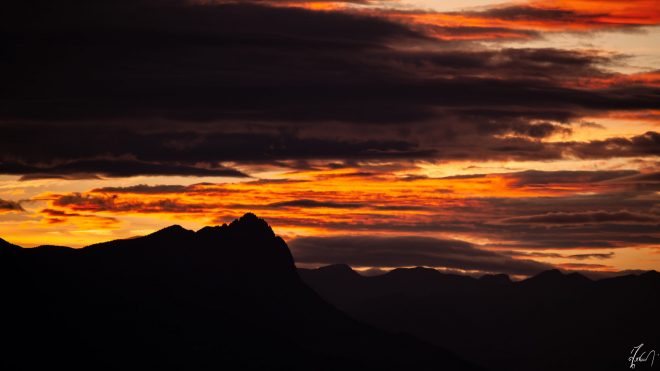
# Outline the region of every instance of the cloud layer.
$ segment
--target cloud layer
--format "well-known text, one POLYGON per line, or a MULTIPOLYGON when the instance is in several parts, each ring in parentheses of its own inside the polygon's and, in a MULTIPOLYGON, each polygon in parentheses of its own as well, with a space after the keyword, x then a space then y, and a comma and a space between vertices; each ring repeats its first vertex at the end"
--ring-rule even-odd
MULTIPOLYGON (((269 163, 279 160, 332 158, 339 159, 396 158, 426 160, 537 160, 658 156, 658 132, 650 131, 633 136, 581 141, 546 139, 569 135, 585 116, 660 110, 660 88, 643 80, 626 79, 608 69, 623 57, 598 50, 567 50, 556 48, 488 48, 461 40, 439 40, 429 33, 421 16, 486 20, 517 33, 530 31, 508 23, 546 22, 560 28, 575 22, 596 27, 614 26, 605 13, 595 13, 569 7, 507 6, 469 13, 404 15, 396 10, 358 11, 349 7, 319 12, 304 7, 311 2, 209 2, 101 1, 90 3, 62 0, 54 2, 12 3, 3 7, 3 30, 9 57, 2 60, 4 91, 0 105, 0 145, 7 150, 0 154, 0 173, 40 177, 164 175, 241 176, 239 171, 215 168, 225 161, 269 163)), ((467 35, 470 31, 462 28, 451 32, 467 35)))
POLYGON ((515 275, 531 275, 550 268, 552 266, 528 260, 515 259, 498 253, 480 249, 473 245, 463 241, 411 236, 387 237, 359 236, 342 236, 338 237, 307 237, 295 239, 289 243, 296 262, 321 265, 344 263, 358 267, 393 267, 418 266, 439 267, 471 271, 490 272, 502 272, 515 275))

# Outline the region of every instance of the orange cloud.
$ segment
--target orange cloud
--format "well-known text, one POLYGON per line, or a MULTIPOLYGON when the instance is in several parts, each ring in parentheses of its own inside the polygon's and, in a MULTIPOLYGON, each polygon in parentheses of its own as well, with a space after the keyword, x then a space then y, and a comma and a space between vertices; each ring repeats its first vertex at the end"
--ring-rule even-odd
POLYGON ((265 1, 263 3, 279 6, 288 6, 301 7, 312 10, 352 11, 398 21, 423 29, 430 35, 440 39, 451 40, 528 39, 541 36, 539 32, 579 32, 617 28, 626 28, 656 25, 660 24, 660 9, 656 1, 636 0, 626 2, 585 0, 573 1, 551 0, 491 6, 477 10, 450 12, 441 12, 401 9, 391 2, 388 6, 368 1, 360 2, 364 7, 357 8, 351 5, 352 2, 332 1, 291 1, 287 2, 265 1))
POLYGON ((48 194, 40 197, 50 203, 50 208, 42 211, 58 223, 69 218, 82 218, 81 213, 139 216, 154 215, 183 217, 207 223, 225 221, 245 212, 258 211, 261 216, 274 221, 275 226, 289 228, 303 224, 318 231, 328 227, 354 224, 370 225, 384 223, 414 224, 431 220, 435 223, 463 219, 479 222, 486 221, 503 212, 493 207, 501 208, 507 205, 495 206, 490 199, 508 200, 542 198, 559 200, 585 194, 597 194, 623 191, 637 185, 629 182, 617 183, 608 180, 620 178, 628 179, 637 172, 530 172, 460 176, 437 178, 402 176, 388 173, 374 174, 358 172, 352 169, 330 170, 293 172, 284 180, 212 184, 205 183, 187 186, 145 185, 99 188, 84 193, 48 194))
MULTIPOLYGON (((592 171, 531 171, 438 177, 354 168, 291 171, 280 175, 285 178, 232 183, 204 183, 188 185, 144 185, 98 187, 82 193, 46 193, 34 198, 35 202, 44 202, 48 205, 32 214, 37 222, 22 222, 13 235, 20 235, 21 228, 29 228, 31 237, 37 235, 36 230, 55 232, 61 242, 75 237, 88 243, 108 239, 108 235, 124 237, 145 233, 171 223, 189 223, 197 229, 204 225, 226 223, 247 212, 255 212, 269 221, 278 234, 290 239, 302 236, 333 236, 350 235, 387 236, 413 235, 465 241, 485 249, 512 251, 511 255, 543 260, 558 264, 583 264, 585 259, 608 259, 608 264, 615 268, 627 255, 618 253, 619 249, 646 247, 651 249, 659 243, 657 197, 652 193, 660 187, 659 173, 642 173, 630 170, 592 171), (556 251, 580 251, 571 253, 545 253, 548 249, 556 251), (617 248, 616 257, 610 252, 617 248)), ((599 270, 608 268, 565 265, 566 268, 599 270)))
POLYGON ((639 85, 653 87, 660 87, 660 70, 654 70, 645 72, 629 74, 614 74, 603 76, 592 76, 584 78, 580 78, 571 85, 576 87, 597 89, 620 86, 639 85))
MULTIPOLYGON (((255 0, 250 3, 279 7, 296 7, 314 11, 333 11, 350 12, 398 21, 423 30, 430 36, 445 40, 529 39, 541 36, 540 32, 581 32, 617 28, 627 28, 656 25, 660 24, 660 8, 655 0, 614 1, 579 0, 575 1, 558 0, 542 1, 532 1, 491 6, 476 10, 449 12, 437 12, 430 10, 416 10, 401 6, 397 1, 341 0, 283 0, 255 0)), ((192 3, 205 4, 234 3, 230 0, 220 0, 216 1, 200 0, 192 3)))
POLYGON ((38 212, 44 217, 45 222, 50 225, 68 223, 87 229, 110 229, 118 227, 119 222, 115 217, 107 217, 90 214, 73 213, 66 211, 47 208, 38 212))

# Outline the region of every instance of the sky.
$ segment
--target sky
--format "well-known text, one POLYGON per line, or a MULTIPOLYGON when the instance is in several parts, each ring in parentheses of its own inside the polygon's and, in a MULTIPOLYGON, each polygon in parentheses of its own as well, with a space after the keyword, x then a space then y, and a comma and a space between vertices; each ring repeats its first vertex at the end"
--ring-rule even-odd
POLYGON ((229 222, 249 211, 263 218, 287 241, 299 266, 345 263, 360 269, 424 266, 467 274, 500 273, 523 277, 553 268, 583 272, 594 276, 660 268, 660 7, 656 1, 445 1, 425 0, 277 1, 152 0, 38 1, 1 4, 0 27, 4 41, 0 69, 0 238, 25 247, 47 244, 80 247, 101 241, 145 235, 174 223, 192 229, 229 222))

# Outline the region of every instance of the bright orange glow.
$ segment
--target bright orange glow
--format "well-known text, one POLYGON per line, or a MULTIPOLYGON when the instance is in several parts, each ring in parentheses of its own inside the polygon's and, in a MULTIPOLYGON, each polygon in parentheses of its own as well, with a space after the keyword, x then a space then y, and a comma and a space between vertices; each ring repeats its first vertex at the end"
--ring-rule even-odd
POLYGON ((184 192, 157 192, 151 193, 131 192, 130 188, 120 192, 96 189, 81 193, 44 193, 34 198, 48 205, 36 210, 46 225, 59 224, 84 225, 86 229, 116 226, 119 222, 113 218, 130 217, 156 217, 168 220, 196 220, 203 224, 226 221, 245 212, 256 211, 262 216, 275 221, 276 227, 291 228, 295 226, 276 221, 288 221, 314 220, 314 226, 304 222, 305 230, 323 231, 326 224, 363 222, 367 224, 396 219, 403 222, 412 222, 427 219, 454 219, 471 209, 476 216, 480 207, 488 207, 486 200, 493 198, 507 199, 526 198, 560 198, 620 190, 624 186, 614 183, 590 182, 586 176, 574 176, 570 182, 536 184, 523 182, 517 174, 490 174, 466 177, 424 178, 407 179, 395 174, 365 175, 353 169, 307 171, 281 174, 286 178, 281 180, 212 184, 196 184, 186 187, 184 192))

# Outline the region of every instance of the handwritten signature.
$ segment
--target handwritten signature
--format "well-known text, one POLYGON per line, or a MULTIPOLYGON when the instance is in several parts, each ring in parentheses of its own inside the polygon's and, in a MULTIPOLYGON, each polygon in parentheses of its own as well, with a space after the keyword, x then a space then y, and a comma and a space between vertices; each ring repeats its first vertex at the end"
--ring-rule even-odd
POLYGON ((641 363, 646 362, 650 359, 650 364, 652 368, 656 354, 655 350, 646 351, 642 351, 642 347, 645 345, 642 343, 637 346, 633 347, 630 353, 632 355, 627 359, 630 363, 629 368, 634 370, 637 364, 637 363, 641 363))

